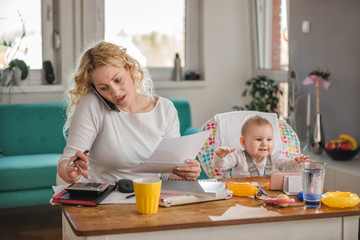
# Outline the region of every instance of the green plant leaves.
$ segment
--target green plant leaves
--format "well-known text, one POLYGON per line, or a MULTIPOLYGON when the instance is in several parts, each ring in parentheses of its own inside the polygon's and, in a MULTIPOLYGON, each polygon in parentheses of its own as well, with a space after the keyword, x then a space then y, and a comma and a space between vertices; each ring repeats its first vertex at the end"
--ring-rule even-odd
POLYGON ((26 78, 28 75, 28 67, 24 61, 19 59, 15 59, 13 60, 9 63, 9 70, 11 70, 15 67, 18 67, 20 69, 21 73, 21 80, 27 79, 26 78))
MULTIPOLYGON (((246 97, 248 95, 252 97, 251 102, 243 107, 238 107, 242 110, 249 110, 265 112, 276 112, 277 106, 279 102, 278 94, 283 94, 279 87, 278 83, 264 75, 254 77, 246 81, 245 85, 249 87, 243 91, 242 96, 246 97)), ((237 109, 234 106, 233 109, 237 109)))

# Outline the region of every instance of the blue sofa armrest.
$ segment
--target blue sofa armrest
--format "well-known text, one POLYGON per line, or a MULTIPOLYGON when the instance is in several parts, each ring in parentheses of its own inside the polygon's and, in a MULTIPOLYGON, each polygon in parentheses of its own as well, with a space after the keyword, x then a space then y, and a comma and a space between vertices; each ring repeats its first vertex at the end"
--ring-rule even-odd
POLYGON ((199 129, 194 128, 192 125, 191 111, 190 104, 188 100, 183 98, 169 98, 169 100, 173 102, 174 105, 178 112, 178 115, 180 123, 180 133, 182 136, 191 134, 195 133, 199 131, 199 129))
MULTIPOLYGON (((187 135, 193 134, 199 132, 199 129, 192 126, 191 111, 190 105, 189 101, 183 98, 170 98, 178 112, 179 119, 180 123, 180 132, 182 136, 187 135)), ((204 171, 203 168, 198 179, 208 179, 208 177, 204 171)))

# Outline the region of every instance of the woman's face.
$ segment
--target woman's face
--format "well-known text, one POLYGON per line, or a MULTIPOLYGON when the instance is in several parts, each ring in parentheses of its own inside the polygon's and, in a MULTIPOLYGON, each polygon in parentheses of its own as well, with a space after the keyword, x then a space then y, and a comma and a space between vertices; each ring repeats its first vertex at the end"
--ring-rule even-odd
POLYGON ((127 70, 123 67, 117 67, 105 65, 96 69, 91 73, 91 77, 94 85, 96 89, 104 98, 113 103, 122 110, 126 111, 131 105, 135 100, 136 93, 136 89, 133 83, 131 75, 129 70, 127 70))

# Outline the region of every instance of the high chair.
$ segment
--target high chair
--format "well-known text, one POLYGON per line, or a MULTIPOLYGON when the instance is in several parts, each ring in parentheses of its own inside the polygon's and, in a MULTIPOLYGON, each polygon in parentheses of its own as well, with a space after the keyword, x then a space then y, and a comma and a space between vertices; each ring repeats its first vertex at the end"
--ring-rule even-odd
POLYGON ((274 151, 282 151, 287 157, 292 158, 299 154, 301 150, 299 138, 292 128, 285 121, 278 119, 277 114, 254 111, 234 111, 225 113, 217 114, 212 118, 205 122, 199 131, 203 131, 212 130, 212 132, 207 140, 199 152, 197 157, 201 164, 203 170, 209 178, 229 178, 232 174, 232 169, 222 171, 215 167, 214 161, 213 159, 214 151, 217 147, 224 146, 232 148, 238 148, 243 149, 239 142, 239 139, 241 135, 241 128, 245 119, 251 115, 260 115, 270 121, 273 127, 274 141, 274 151))

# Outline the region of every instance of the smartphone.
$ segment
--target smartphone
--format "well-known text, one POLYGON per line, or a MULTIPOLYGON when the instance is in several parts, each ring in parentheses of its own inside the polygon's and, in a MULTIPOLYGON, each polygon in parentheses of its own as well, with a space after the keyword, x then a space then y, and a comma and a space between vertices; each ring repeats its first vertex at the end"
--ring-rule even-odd
POLYGON ((115 106, 116 105, 112 103, 103 97, 101 95, 96 89, 94 85, 92 84, 90 85, 92 89, 95 93, 101 100, 110 111, 119 111, 119 109, 115 106))
POLYGON ((270 181, 270 189, 273 190, 282 190, 283 188, 284 176, 300 176, 301 174, 301 172, 274 172, 271 174, 270 181))

